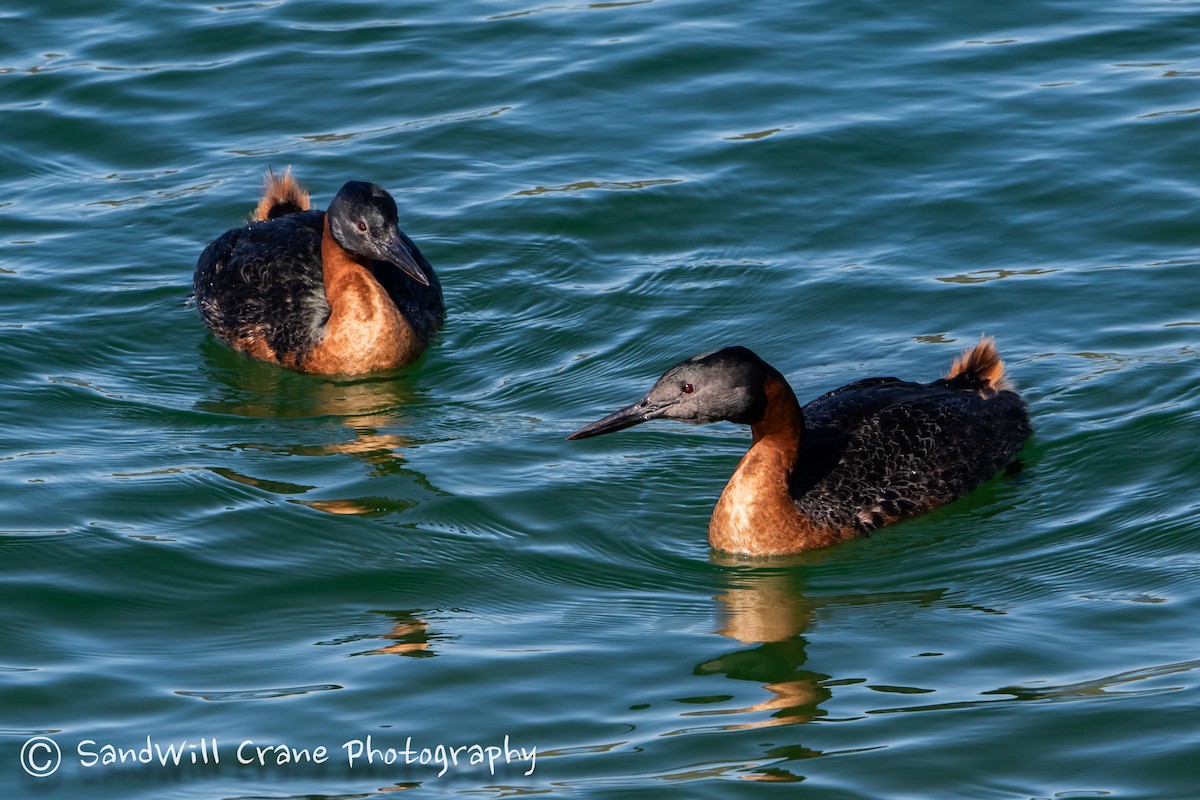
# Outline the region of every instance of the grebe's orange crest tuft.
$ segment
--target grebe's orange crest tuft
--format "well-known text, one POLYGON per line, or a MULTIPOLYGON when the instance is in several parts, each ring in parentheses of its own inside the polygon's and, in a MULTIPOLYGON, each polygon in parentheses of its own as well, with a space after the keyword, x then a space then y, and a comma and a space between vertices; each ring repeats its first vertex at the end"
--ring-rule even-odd
POLYGON ((1012 386, 1006 375, 1004 364, 995 345, 993 337, 985 336, 972 348, 956 358, 945 377, 947 381, 957 381, 971 385, 977 385, 981 394, 1012 390, 1012 386))
POLYGON ((266 171, 263 181, 263 194, 251 217, 251 221, 264 221, 285 215, 309 210, 311 206, 309 193, 294 179, 290 166, 280 175, 270 168, 266 171))

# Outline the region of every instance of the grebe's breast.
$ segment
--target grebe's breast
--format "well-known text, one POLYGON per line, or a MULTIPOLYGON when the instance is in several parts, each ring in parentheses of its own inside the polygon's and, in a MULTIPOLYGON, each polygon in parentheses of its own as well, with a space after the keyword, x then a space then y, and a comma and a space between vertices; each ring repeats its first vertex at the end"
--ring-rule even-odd
POLYGON ((960 497, 988 479, 1015 456, 1030 431, 1024 403, 1016 393, 1006 390, 984 393, 957 387, 945 379, 923 384, 886 378, 860 380, 826 394, 804 405, 805 439, 790 483, 799 511, 821 524, 848 525, 865 532, 897 519, 926 511, 960 497))
POLYGON ((330 313, 322 271, 321 242, 324 212, 314 210, 285 215, 271 220, 251 222, 240 228, 231 229, 210 244, 198 259, 194 285, 198 306, 206 324, 217 336, 228 342, 251 336, 259 337, 277 354, 304 353, 318 342, 330 313))

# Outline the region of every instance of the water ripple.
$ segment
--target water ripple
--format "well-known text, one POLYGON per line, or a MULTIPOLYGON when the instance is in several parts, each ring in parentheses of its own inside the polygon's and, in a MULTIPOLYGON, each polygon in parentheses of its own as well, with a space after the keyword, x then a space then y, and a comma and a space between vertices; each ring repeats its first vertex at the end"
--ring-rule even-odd
POLYGON ((309 694, 315 692, 321 692, 339 690, 344 687, 332 684, 316 685, 232 691, 208 691, 204 692, 188 691, 176 691, 175 694, 185 697, 192 697, 215 702, 254 700, 268 699, 309 694))
POLYGON ((1188 661, 1133 670, 1118 674, 1061 686, 1005 687, 982 692, 989 695, 1011 695, 1011 697, 994 700, 971 701, 873 710, 866 713, 879 714, 952 710, 1008 703, 1033 702, 1053 703, 1103 699, 1136 699, 1140 697, 1184 690, 1187 686, 1156 686, 1148 688, 1114 691, 1119 687, 1132 683, 1179 674, 1186 674, 1200 668, 1200 661, 1188 661))

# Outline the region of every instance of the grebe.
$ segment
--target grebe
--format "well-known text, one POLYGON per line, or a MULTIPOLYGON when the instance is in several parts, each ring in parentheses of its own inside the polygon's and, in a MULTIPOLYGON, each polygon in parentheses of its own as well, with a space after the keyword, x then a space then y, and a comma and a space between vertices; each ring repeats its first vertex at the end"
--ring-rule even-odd
POLYGON ((234 349, 302 372, 356 374, 405 366, 415 362, 440 327, 445 313, 440 282, 415 244, 397 228, 398 212, 392 196, 378 185, 354 181, 344 184, 325 212, 311 209, 308 193, 292 178, 290 169, 280 175, 267 171, 263 195, 247 225, 229 230, 206 247, 194 268, 194 289, 200 313, 207 328, 234 349))
POLYGON ((642 399, 570 434, 567 439, 580 439, 621 430, 657 417, 699 424, 724 420, 751 425, 753 441, 718 500, 709 524, 709 543, 717 550, 756 556, 787 554, 822 547, 869 532, 885 524, 924 513, 970 492, 1014 459, 1031 430, 1024 401, 1011 388, 992 338, 986 338, 956 359, 944 378, 925 384, 886 378, 862 379, 825 394, 802 407, 784 376, 745 347, 731 347, 689 359, 668 370, 642 399))

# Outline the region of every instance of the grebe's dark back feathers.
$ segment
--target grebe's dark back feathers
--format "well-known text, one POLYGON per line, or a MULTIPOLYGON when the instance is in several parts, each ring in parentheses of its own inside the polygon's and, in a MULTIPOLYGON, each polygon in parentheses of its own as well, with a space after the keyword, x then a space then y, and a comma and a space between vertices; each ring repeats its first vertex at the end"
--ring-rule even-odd
POLYGON ((791 480, 800 510, 828 525, 844 525, 865 532, 898 519, 927 511, 964 495, 993 475, 1016 456, 1030 432, 1024 401, 1013 392, 956 387, 952 378, 921 384, 889 378, 860 381, 819 397, 803 407, 805 430, 802 452, 791 480))
POLYGON ((198 260, 194 276, 194 288, 201 316, 207 327, 219 338, 232 344, 258 338, 277 354, 307 352, 320 338, 321 326, 330 314, 321 268, 321 240, 324 212, 308 211, 288 215, 268 221, 254 222, 228 231, 205 248, 198 260))

